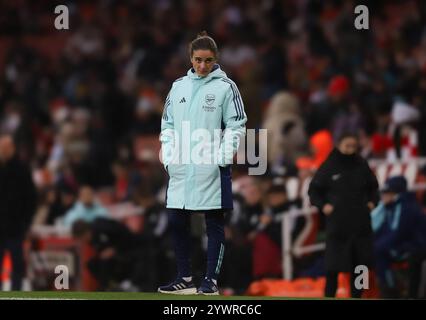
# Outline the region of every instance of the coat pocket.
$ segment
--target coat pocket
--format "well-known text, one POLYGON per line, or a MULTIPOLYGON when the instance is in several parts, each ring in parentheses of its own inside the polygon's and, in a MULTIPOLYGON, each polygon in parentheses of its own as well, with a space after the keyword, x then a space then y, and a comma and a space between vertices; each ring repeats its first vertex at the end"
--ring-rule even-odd
POLYGON ((168 164, 166 168, 168 174, 170 178, 180 179, 184 179, 185 177, 185 165, 181 164, 168 164))
POLYGON ((195 170, 196 174, 195 178, 197 183, 197 188, 199 192, 206 192, 211 189, 212 185, 216 182, 217 179, 219 179, 219 168, 217 165, 213 164, 209 165, 197 165, 195 170))

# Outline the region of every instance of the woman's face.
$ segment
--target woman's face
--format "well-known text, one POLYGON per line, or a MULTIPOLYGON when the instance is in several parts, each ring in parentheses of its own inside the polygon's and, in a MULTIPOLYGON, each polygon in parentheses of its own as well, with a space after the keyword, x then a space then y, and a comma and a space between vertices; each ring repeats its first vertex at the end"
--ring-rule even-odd
POLYGON ((198 76, 204 77, 208 75, 211 71, 216 61, 216 59, 214 53, 210 50, 203 50, 199 49, 201 50, 194 50, 191 58, 191 62, 193 67, 198 76))
POLYGON ((341 153, 345 155, 352 155, 358 152, 358 140, 352 137, 346 137, 348 138, 344 138, 339 144, 338 148, 341 153))

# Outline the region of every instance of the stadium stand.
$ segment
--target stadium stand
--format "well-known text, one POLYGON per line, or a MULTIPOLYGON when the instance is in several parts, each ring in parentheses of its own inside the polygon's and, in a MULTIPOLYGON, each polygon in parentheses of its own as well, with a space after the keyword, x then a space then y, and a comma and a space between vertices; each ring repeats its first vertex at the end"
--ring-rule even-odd
MULTIPOLYGON (((320 297, 324 283, 322 279, 323 219, 310 205, 306 195, 311 176, 332 147, 333 140, 345 129, 360 135, 363 156, 368 159, 381 186, 389 176, 404 174, 410 190, 416 191, 418 200, 426 211, 426 28, 426 2, 419 0, 380 0, 369 3, 371 15, 370 30, 359 31, 353 28, 353 10, 351 1, 173 1, 86 1, 70 4, 70 30, 54 29, 54 1, 21 1, 2 3, 0 13, 0 132, 10 134, 15 138, 19 158, 31 166, 38 193, 38 208, 26 239, 27 289, 51 289, 49 270, 59 261, 72 269, 72 285, 74 290, 95 290, 99 287, 85 265, 93 252, 77 243, 62 224, 63 218, 78 200, 77 195, 83 186, 89 185, 94 189, 96 201, 105 208, 110 218, 121 222, 133 233, 159 240, 162 254, 151 268, 158 268, 157 284, 174 277, 168 262, 172 255, 167 240, 167 223, 164 219, 164 199, 167 177, 158 158, 160 146, 158 139, 164 100, 172 82, 186 73, 189 66, 186 44, 200 31, 205 29, 216 39, 220 50, 222 67, 239 85, 248 117, 247 129, 268 129, 268 172, 262 176, 248 176, 249 164, 233 166, 234 211, 227 219, 227 240, 235 255, 247 263, 234 272, 235 260, 225 257, 220 285, 228 295, 237 293, 320 297), (277 177, 282 179, 285 211, 273 210, 266 199, 270 186, 277 177), (274 263, 273 274, 254 274, 254 270, 261 270, 255 250, 270 250, 274 263), (275 216, 266 231, 254 232, 270 210, 275 216)), ((195 219, 192 232, 197 244, 194 264, 201 263, 206 241, 200 236, 202 225, 195 219)), ((6 255, 2 265, 2 283, 7 287, 11 270, 10 256, 6 255)), ((347 278, 340 276, 338 296, 345 297, 348 293, 347 278)), ((374 287, 369 297, 378 297, 374 287)), ((114 284, 110 289, 127 290, 114 284)))

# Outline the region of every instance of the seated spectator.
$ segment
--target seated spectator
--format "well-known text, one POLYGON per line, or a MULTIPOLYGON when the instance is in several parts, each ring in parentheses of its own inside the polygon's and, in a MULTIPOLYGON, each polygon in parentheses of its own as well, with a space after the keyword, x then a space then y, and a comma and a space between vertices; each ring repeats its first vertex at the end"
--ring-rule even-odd
POLYGON ((247 234, 248 240, 253 241, 257 233, 265 228, 266 224, 262 223, 264 222, 262 217, 264 212, 263 202, 263 193, 259 181, 251 177, 250 176, 248 180, 241 188, 240 193, 243 199, 242 206, 242 217, 244 226, 244 230, 247 234))
POLYGON ((225 236, 227 248, 225 253, 222 277, 223 287, 232 288, 235 293, 243 293, 251 281, 253 277, 260 278, 263 274, 263 268, 268 265, 256 258, 254 253, 256 238, 266 227, 270 221, 270 217, 264 213, 263 198, 263 193, 260 181, 250 176, 246 176, 239 179, 238 193, 234 195, 234 210, 229 213, 226 217, 225 236))
POLYGON ((287 212, 290 208, 291 203, 288 200, 283 178, 275 177, 272 181, 272 183, 267 192, 266 198, 267 208, 266 212, 271 218, 270 222, 265 229, 265 231, 275 244, 281 247, 281 222, 278 220, 274 220, 275 216, 287 212))
POLYGON ((63 224, 68 227, 71 227, 75 221, 80 220, 90 222, 100 217, 107 217, 108 215, 107 210, 95 201, 94 193, 93 189, 89 186, 82 186, 79 192, 79 200, 75 204, 66 214, 63 221, 63 224))
POLYGON ((54 225, 56 221, 65 215, 67 211, 71 209, 75 200, 76 196, 72 190, 65 185, 57 188, 48 188, 43 195, 42 202, 37 211, 32 223, 33 227, 37 225, 54 225))
MULTIPOLYGON (((257 234, 253 243, 253 258, 255 266, 255 275, 257 278, 272 277, 281 277, 282 271, 281 259, 282 239, 282 223, 278 216, 282 214, 287 214, 292 207, 300 207, 300 202, 298 199, 294 201, 289 201, 284 182, 285 180, 281 177, 273 177, 270 185, 266 192, 265 200, 266 204, 265 212, 260 215, 257 227, 257 234)), ((300 233, 303 229, 305 224, 305 218, 301 216, 295 219, 291 232, 292 241, 296 240, 300 233)))
MULTIPOLYGON (((252 244, 253 256, 252 254, 253 268, 253 278, 258 279, 266 277, 281 277, 280 248, 280 233, 277 229, 277 224, 273 222, 274 212, 266 209, 263 202, 265 196, 258 181, 253 179, 253 183, 245 188, 242 193, 245 201, 243 208, 243 213, 247 220, 247 238, 252 244)), ((281 209, 280 204, 277 203, 277 210, 281 209)), ((285 187, 282 185, 277 187, 282 189, 285 187)))
POLYGON ((151 289, 156 289, 158 284, 169 281, 171 277, 173 277, 175 272, 172 260, 174 256, 168 235, 168 225, 167 212, 164 205, 159 202, 153 190, 154 186, 150 183, 142 183, 135 191, 134 200, 135 204, 141 207, 143 211, 143 221, 141 229, 136 232, 143 240, 145 244, 145 251, 151 250, 151 256, 148 268, 145 272, 148 273, 151 280, 148 284, 155 284, 151 289))
POLYGON ((134 198, 135 204, 141 207, 143 211, 143 227, 140 233, 147 237, 148 237, 155 241, 158 245, 165 240, 166 236, 165 235, 168 229, 168 222, 166 210, 164 205, 159 202, 153 190, 153 186, 149 183, 145 183, 139 185, 135 191, 134 198))
POLYGON ((221 282, 224 289, 224 294, 244 294, 252 280, 252 248, 247 236, 248 234, 247 222, 245 218, 246 211, 244 209, 244 200, 242 196, 238 194, 234 194, 233 204, 234 209, 225 216, 225 247, 226 247, 223 265, 223 269, 221 273, 221 282))
POLYGON ((152 290, 156 286, 155 280, 147 270, 147 266, 151 266, 151 260, 149 254, 155 250, 149 250, 150 247, 145 245, 142 239, 132 232, 124 225, 112 219, 98 218, 91 222, 80 220, 75 221, 72 227, 72 231, 73 237, 85 244, 91 245, 95 252, 94 257, 89 260, 87 265, 89 270, 99 283, 100 286, 99 291, 112 290, 135 291, 142 290, 147 291, 152 290))
POLYGON ((387 180, 384 188, 381 192, 381 201, 377 207, 371 212, 372 220, 372 226, 375 236, 374 245, 375 251, 376 267, 379 283, 383 297, 394 298, 399 296, 398 288, 391 267, 391 263, 406 260, 411 255, 426 246, 426 228, 425 217, 420 206, 417 202, 413 193, 407 192, 407 180, 402 176, 392 177, 387 180))

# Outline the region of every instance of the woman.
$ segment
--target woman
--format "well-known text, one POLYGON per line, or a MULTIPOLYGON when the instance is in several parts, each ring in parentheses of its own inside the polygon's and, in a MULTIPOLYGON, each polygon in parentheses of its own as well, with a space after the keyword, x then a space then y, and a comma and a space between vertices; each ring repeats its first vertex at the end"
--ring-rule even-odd
POLYGON ((224 253, 224 215, 226 210, 232 209, 232 191, 230 165, 238 148, 240 139, 245 133, 245 124, 247 120, 240 94, 234 82, 228 78, 217 63, 218 51, 215 41, 204 32, 190 43, 189 50, 192 67, 185 76, 176 80, 173 84, 166 101, 161 126, 162 160, 169 177, 166 199, 166 204, 177 263, 177 279, 170 284, 159 288, 159 292, 178 294, 202 294, 215 295, 219 294, 217 284, 224 253), (191 264, 190 214, 198 212, 205 214, 208 241, 207 264, 207 273, 197 291, 192 279, 191 264))
POLYGON ((360 145, 357 136, 350 134, 345 134, 339 139, 337 147, 331 153, 315 174, 310 185, 308 193, 312 204, 320 209, 326 216, 326 247, 325 258, 326 280, 325 297, 334 297, 336 293, 338 276, 338 272, 351 272, 351 293, 353 297, 360 297, 362 291, 355 287, 355 267, 359 265, 372 266, 373 260, 373 240, 370 213, 378 199, 378 184, 375 176, 364 159, 356 153, 360 145))

